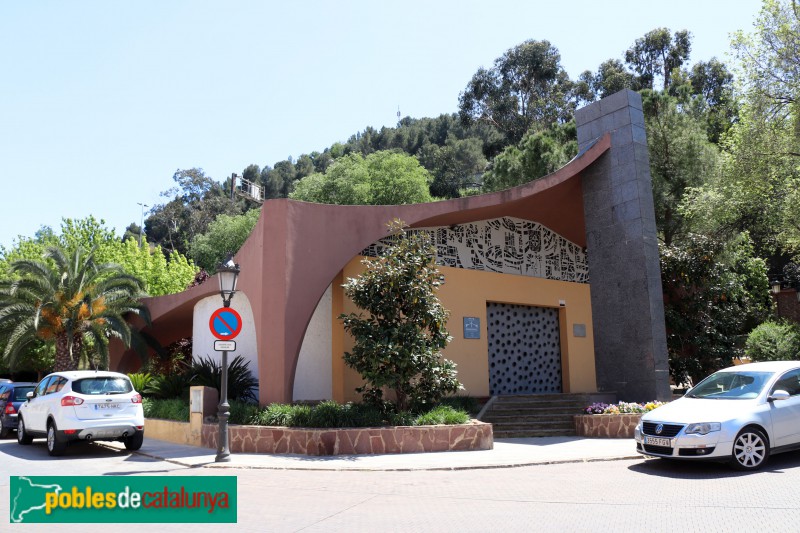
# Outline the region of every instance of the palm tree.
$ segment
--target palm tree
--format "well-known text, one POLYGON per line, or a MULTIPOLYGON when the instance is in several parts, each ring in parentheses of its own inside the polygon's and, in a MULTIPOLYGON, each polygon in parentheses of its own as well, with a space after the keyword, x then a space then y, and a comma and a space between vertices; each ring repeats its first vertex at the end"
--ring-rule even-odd
POLYGON ((149 311, 137 299, 143 295, 143 284, 139 279, 123 272, 117 264, 97 264, 94 260, 94 250, 86 251, 79 247, 69 252, 58 246, 48 247, 44 255, 45 261, 20 260, 12 262, 9 272, 20 277, 16 280, 0 282, 0 341, 5 343, 3 358, 12 366, 21 352, 37 339, 50 343, 54 342, 56 350, 54 371, 76 370, 85 345, 91 346, 104 363, 108 357, 108 342, 110 337, 119 338, 127 346, 131 346, 132 330, 123 315, 134 312, 149 323, 149 311))

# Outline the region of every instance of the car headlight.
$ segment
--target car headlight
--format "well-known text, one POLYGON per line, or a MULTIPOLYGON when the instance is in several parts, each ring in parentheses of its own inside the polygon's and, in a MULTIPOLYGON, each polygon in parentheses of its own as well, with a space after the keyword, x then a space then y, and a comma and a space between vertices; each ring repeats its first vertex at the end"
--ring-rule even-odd
POLYGON ((707 423, 697 423, 688 425, 685 431, 685 434, 694 434, 705 435, 711 432, 717 431, 721 431, 721 423, 715 422, 707 423))

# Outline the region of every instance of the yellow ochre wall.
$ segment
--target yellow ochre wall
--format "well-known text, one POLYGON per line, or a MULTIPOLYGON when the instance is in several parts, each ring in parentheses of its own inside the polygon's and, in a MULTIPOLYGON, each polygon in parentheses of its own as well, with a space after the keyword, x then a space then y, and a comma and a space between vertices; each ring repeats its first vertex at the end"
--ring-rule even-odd
MULTIPOLYGON (((589 284, 571 283, 518 275, 502 274, 446 267, 438 267, 446 281, 437 293, 444 307, 450 311, 448 330, 453 339, 444 352, 444 356, 457 364, 458 377, 465 389, 461 394, 480 396, 489 396, 488 342, 487 337, 486 303, 491 302, 558 308, 562 364, 563 393, 596 392, 596 386, 590 294, 589 284), (479 317, 481 327, 480 339, 463 339, 463 317, 479 317), (584 324, 586 331, 586 337, 574 337, 573 324, 584 324)), ((332 358, 333 370, 333 399, 337 401, 351 401, 359 399, 354 389, 362 383, 358 374, 344 365, 341 354, 352 349, 353 339, 349 334, 343 333, 341 322, 337 317, 342 313, 358 312, 358 308, 342 293, 341 284, 346 278, 355 277, 363 271, 362 257, 356 257, 342 270, 342 276, 334 282, 332 358)))

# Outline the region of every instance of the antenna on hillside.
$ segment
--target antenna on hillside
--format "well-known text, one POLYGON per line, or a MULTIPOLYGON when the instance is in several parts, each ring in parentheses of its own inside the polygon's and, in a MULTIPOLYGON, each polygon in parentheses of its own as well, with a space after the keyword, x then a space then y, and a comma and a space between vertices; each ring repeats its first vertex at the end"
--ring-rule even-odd
POLYGON ((401 114, 399 105, 398 104, 397 117, 397 127, 399 128, 401 125, 401 114))

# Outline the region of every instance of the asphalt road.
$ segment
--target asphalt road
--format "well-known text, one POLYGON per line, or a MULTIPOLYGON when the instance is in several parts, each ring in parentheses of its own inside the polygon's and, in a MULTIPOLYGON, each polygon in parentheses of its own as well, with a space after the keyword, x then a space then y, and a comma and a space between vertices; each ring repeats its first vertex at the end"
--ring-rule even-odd
POLYGON ((2 440, 0 450, 0 530, 5 531, 180 531, 350 531, 446 531, 661 532, 800 531, 800 451, 774 456, 764 471, 744 474, 714 463, 682 463, 651 459, 624 460, 451 471, 315 471, 189 468, 91 444, 73 445, 62 458, 50 459, 41 440, 22 448, 13 440, 2 440), (9 524, 9 475, 237 475, 239 506, 237 525, 59 525, 9 524))

